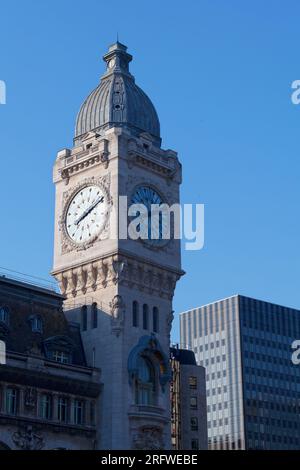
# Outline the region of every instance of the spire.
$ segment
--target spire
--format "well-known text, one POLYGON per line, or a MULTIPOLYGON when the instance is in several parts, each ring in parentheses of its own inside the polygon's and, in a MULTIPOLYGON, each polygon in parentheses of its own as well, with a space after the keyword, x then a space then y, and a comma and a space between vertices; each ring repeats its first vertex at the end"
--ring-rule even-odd
POLYGON ((107 68, 105 76, 111 73, 115 72, 124 73, 128 75, 131 75, 129 71, 129 64, 132 60, 132 56, 127 53, 127 47, 121 43, 117 40, 115 43, 110 46, 108 52, 103 56, 103 60, 107 63, 107 68))

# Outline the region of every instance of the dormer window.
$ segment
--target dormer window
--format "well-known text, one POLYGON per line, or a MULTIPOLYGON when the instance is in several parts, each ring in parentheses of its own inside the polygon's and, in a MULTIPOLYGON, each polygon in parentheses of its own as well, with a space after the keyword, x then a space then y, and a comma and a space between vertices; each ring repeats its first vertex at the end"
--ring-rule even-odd
POLYGON ((53 360, 57 362, 66 364, 70 363, 70 354, 69 354, 66 352, 57 350, 53 352, 53 360))
POLYGON ((72 357, 75 346, 73 342, 70 337, 64 336, 55 336, 50 338, 49 338, 44 341, 44 346, 46 354, 49 360, 55 361, 62 364, 72 364, 73 357, 72 357))
POLYGON ((31 316, 29 320, 30 320, 31 328, 32 332, 37 333, 42 333, 43 328, 43 324, 42 319, 39 315, 33 315, 35 316, 31 316))
POLYGON ((8 308, 4 306, 0 307, 0 322, 5 323, 7 326, 9 323, 9 319, 10 313, 8 308))

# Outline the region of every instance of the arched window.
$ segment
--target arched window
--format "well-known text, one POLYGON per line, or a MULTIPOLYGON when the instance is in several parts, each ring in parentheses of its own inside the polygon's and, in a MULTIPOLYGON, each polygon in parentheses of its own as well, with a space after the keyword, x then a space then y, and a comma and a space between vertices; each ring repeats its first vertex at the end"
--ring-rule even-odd
POLYGON ((144 304, 143 307, 143 329, 148 329, 149 325, 149 309, 147 304, 144 304))
POLYGON ((155 371, 153 365, 149 359, 139 355, 138 364, 138 371, 135 386, 135 403, 138 405, 155 405, 155 371))
POLYGON ((82 331, 86 331, 87 329, 87 307, 85 304, 81 309, 81 323, 82 331))
POLYGON ((8 307, 1 306, 0 309, 0 322, 2 322, 6 324, 7 326, 9 323, 9 311, 8 307))
POLYGON ((132 326, 134 327, 138 327, 139 325, 139 305, 137 301, 133 301, 132 308, 132 326))
POLYGON ((153 307, 153 332, 158 333, 159 329, 159 312, 157 307, 153 307))
POLYGON ((93 329, 97 328, 98 324, 98 314, 97 303, 94 302, 92 305, 91 310, 91 325, 93 329))

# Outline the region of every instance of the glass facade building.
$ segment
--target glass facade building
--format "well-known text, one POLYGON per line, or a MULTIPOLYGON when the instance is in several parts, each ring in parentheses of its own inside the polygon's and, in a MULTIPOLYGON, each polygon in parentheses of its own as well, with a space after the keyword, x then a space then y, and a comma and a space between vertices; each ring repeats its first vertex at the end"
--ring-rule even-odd
POLYGON ((180 314, 180 332, 182 345, 193 350, 198 363, 206 368, 206 378, 209 449, 300 449, 300 366, 292 363, 292 342, 300 338, 300 311, 238 295, 180 314))

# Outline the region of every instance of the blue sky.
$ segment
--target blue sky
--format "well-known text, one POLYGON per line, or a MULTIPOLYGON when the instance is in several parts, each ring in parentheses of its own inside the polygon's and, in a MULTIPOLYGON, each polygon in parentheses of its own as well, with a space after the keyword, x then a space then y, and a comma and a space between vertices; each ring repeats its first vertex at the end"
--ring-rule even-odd
MULTIPOLYGON (((7 104, 0 107, 1 203, 0 266, 46 278, 52 266, 54 197, 52 169, 57 150, 72 145, 75 117, 82 101, 97 83, 104 69, 101 58, 118 33, 120 41, 127 45, 134 58, 131 68, 137 82, 152 99, 160 117, 164 147, 178 150, 183 167, 182 201, 188 203, 204 203, 206 212, 205 247, 201 252, 182 252, 183 267, 187 273, 177 286, 174 304, 175 313, 238 293, 300 308, 299 289, 300 273, 299 208, 300 190, 299 179, 300 165, 299 155, 300 107, 291 103, 291 82, 300 78, 300 63, 298 55, 300 6, 298 1, 195 1, 113 1, 87 0, 83 2, 67 0, 11 0, 1 3, 0 54, 0 80, 5 80, 7 87, 7 104)), ((178 341, 178 319, 176 314, 173 339, 178 341)))

